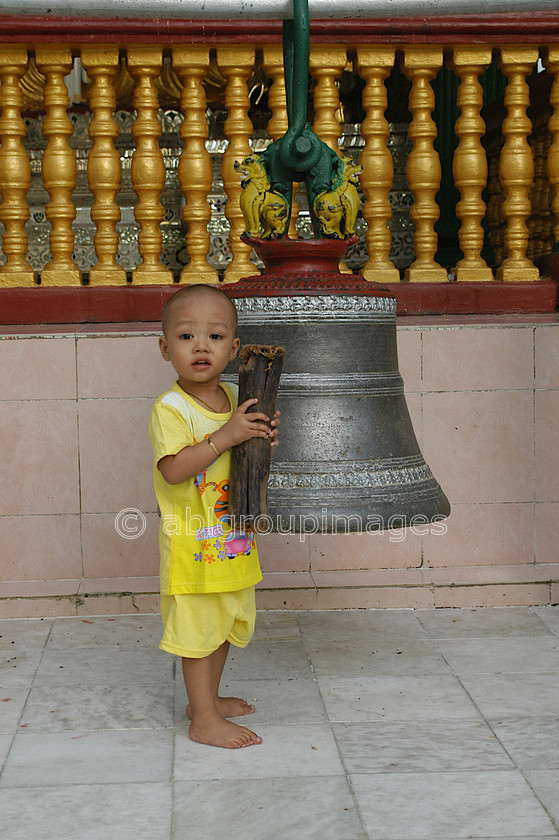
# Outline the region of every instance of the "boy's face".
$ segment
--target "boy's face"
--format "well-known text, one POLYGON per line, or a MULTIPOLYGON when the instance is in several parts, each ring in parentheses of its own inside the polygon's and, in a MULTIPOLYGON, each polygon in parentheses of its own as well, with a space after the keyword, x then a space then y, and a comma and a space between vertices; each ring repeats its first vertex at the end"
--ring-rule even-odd
POLYGON ((159 345, 164 359, 171 362, 178 375, 178 384, 186 390, 198 383, 204 386, 218 384, 220 375, 228 363, 234 359, 239 348, 240 340, 235 337, 236 325, 230 303, 216 294, 206 293, 199 293, 187 296, 173 304, 166 327, 166 334, 159 339, 159 345))

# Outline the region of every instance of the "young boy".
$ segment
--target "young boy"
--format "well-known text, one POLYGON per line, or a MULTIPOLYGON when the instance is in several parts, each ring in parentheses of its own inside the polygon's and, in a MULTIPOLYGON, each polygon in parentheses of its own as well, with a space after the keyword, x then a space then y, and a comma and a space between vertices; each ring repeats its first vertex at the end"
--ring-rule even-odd
POLYGON ((154 486, 161 513, 160 540, 161 566, 161 610, 164 627, 160 648, 182 657, 182 669, 189 702, 186 711, 191 720, 189 732, 193 741, 230 749, 262 743, 258 734, 225 718, 253 713, 255 708, 240 698, 218 696, 218 690, 230 643, 242 648, 248 644, 255 626, 255 584, 262 578, 253 536, 230 530, 227 518, 231 447, 254 437, 268 438, 275 447, 279 413, 271 420, 261 412, 245 413, 258 400, 250 399, 237 407, 237 387, 220 382, 220 374, 238 352, 240 341, 236 336, 237 314, 233 302, 221 291, 207 285, 183 286, 165 305, 162 319, 163 335, 159 340, 160 351, 179 376, 175 385, 155 401, 148 428, 154 453, 154 486))

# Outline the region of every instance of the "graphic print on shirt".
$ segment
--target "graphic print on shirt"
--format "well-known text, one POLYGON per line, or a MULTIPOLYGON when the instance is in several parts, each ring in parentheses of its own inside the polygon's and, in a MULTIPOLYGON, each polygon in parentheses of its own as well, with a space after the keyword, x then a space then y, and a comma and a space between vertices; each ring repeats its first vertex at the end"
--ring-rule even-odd
POLYGON ((196 534, 196 540, 202 542, 201 551, 195 554, 194 559, 199 562, 203 560, 210 564, 218 560, 232 559, 241 554, 250 555, 253 545, 253 541, 249 535, 241 531, 235 530, 230 531, 223 540, 224 531, 223 524, 228 524, 228 509, 229 479, 224 479, 218 483, 207 480, 207 468, 195 477, 194 482, 202 498, 205 493, 217 493, 217 498, 212 506, 214 514, 218 524, 211 527, 199 529, 196 534), (208 536, 217 537, 214 542, 208 540, 208 536))

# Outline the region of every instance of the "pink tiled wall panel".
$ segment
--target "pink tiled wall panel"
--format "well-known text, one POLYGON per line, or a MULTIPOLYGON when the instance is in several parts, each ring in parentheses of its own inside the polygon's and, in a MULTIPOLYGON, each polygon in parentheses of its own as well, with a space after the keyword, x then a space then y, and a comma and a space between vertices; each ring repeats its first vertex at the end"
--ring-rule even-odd
POLYGON ((423 453, 435 475, 439 477, 451 501, 457 503, 523 502, 533 501, 534 489, 533 471, 534 417, 533 392, 527 391, 504 391, 470 391, 427 393, 423 397, 423 453))
POLYGON ((157 338, 153 335, 110 336, 99 334, 79 338, 77 342, 77 372, 78 394, 81 399, 100 398, 147 398, 153 400, 173 383, 173 372, 170 364, 163 359, 158 349, 157 338))
POLYGON ((79 479, 78 430, 75 400, 60 399, 26 400, 12 401, 5 399, 0 402, 0 450, 1 454, 0 510, 3 515, 18 515, 79 513, 79 479))
POLYGON ((79 400, 78 409, 80 436, 81 512, 90 513, 117 512, 124 508, 133 507, 143 510, 155 510, 156 506, 152 485, 152 453, 147 431, 152 400, 142 398, 134 399, 95 399, 79 400))

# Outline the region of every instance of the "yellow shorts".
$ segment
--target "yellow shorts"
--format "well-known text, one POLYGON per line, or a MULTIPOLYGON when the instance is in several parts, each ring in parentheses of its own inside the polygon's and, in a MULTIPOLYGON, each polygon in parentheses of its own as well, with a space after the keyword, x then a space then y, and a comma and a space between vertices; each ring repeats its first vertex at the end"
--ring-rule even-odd
POLYGON ((163 634, 159 647, 163 650, 182 657, 193 658, 202 658, 211 654, 227 641, 240 648, 247 646, 254 632, 255 616, 255 587, 251 587, 241 590, 222 593, 202 593, 175 595, 161 595, 161 612, 164 628, 163 634))

